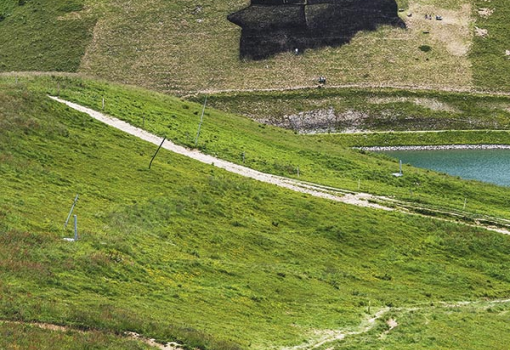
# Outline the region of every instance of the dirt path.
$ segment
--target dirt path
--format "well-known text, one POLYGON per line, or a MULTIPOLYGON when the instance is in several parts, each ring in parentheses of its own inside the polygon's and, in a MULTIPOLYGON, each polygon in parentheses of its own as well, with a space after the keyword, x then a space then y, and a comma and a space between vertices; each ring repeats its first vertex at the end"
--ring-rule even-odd
POLYGON ((373 317, 363 320, 356 330, 346 331, 348 330, 322 330, 317 333, 317 337, 315 340, 307 342, 297 346, 293 347, 282 348, 281 350, 310 350, 318 348, 326 344, 342 340, 346 337, 352 335, 359 335, 365 333, 369 331, 376 325, 376 321, 383 317, 386 313, 390 311, 390 308, 385 308, 378 311, 373 317))
MULTIPOLYGON (((239 175, 302 193, 308 194, 313 196, 363 207, 368 207, 386 210, 391 210, 390 208, 370 202, 370 200, 376 200, 374 196, 364 193, 353 193, 339 189, 314 184, 261 172, 202 153, 196 150, 192 150, 175 144, 168 140, 161 147, 173 152, 193 159, 228 171, 239 175)), ((142 129, 133 126, 116 118, 111 117, 86 107, 55 97, 49 97, 54 100, 65 104, 74 109, 87 114, 93 118, 132 135, 159 146, 161 143, 161 138, 142 129)))
MULTIPOLYGON (((0 324, 3 323, 17 325, 28 325, 40 328, 40 329, 53 331, 58 332, 66 332, 71 331, 76 332, 81 334, 85 334, 88 332, 83 330, 73 328, 68 326, 58 325, 48 323, 32 322, 13 321, 5 320, 0 320, 0 324)), ((138 341, 147 345, 157 348, 161 350, 183 350, 183 346, 174 342, 163 344, 156 342, 155 339, 147 338, 137 333, 133 332, 125 332, 124 336, 129 339, 138 341)))
MULTIPOLYGON (((412 312, 419 310, 438 308, 443 309, 457 308, 478 306, 483 307, 493 306, 499 304, 506 304, 510 303, 510 299, 499 299, 488 301, 463 301, 452 303, 441 303, 435 306, 422 306, 402 308, 391 308, 387 307, 380 310, 372 317, 364 319, 355 329, 323 330, 315 332, 315 336, 311 339, 304 343, 293 347, 285 347, 280 350, 311 350, 316 349, 324 345, 343 340, 348 336, 359 335, 366 333, 373 329, 376 325, 376 321, 383 319, 389 312, 405 313, 412 312)), ((388 327, 383 333, 379 334, 379 338, 383 338, 396 328, 401 326, 394 317, 384 320, 388 327)), ((334 347, 329 348, 334 350, 334 347)))
MULTIPOLYGON (((462 88, 451 88, 439 85, 415 84, 372 84, 351 84, 329 85, 321 87, 324 89, 345 89, 349 88, 362 89, 394 89, 414 91, 432 91, 476 94, 498 96, 510 96, 510 92, 506 91, 481 90, 468 87, 462 88)), ((233 93, 266 92, 278 92, 302 90, 317 88, 318 85, 307 85, 261 89, 242 89, 238 88, 228 89, 212 89, 193 91, 181 91, 179 96, 183 98, 188 98, 199 95, 210 94, 233 93)), ((0 72, 0 77, 19 77, 44 76, 55 76, 72 77, 90 79, 94 79, 93 76, 81 73, 59 72, 31 71, 21 71, 19 72, 0 72)))
MULTIPOLYGON (((500 91, 479 90, 471 88, 450 88, 442 86, 422 85, 409 85, 387 84, 344 84, 340 85, 331 85, 323 86, 320 88, 329 89, 346 89, 350 88, 359 89, 394 89, 416 91, 434 91, 445 92, 464 93, 500 96, 510 96, 510 92, 500 91)), ((228 93, 278 92, 302 90, 317 88, 318 84, 316 85, 308 85, 278 88, 256 89, 214 89, 200 90, 195 92, 191 92, 181 97, 188 98, 200 95, 210 95, 228 93)))
MULTIPOLYGON (((356 193, 352 191, 326 186, 264 173, 250 168, 233 163, 177 145, 168 140, 161 147, 170 151, 242 176, 278 186, 283 188, 317 197, 353 205, 389 211, 396 210, 404 213, 424 216, 419 209, 426 209, 437 214, 446 215, 449 219, 433 217, 438 220, 454 222, 473 227, 482 227, 488 230, 510 235, 510 230, 491 224, 490 220, 486 223, 479 223, 459 222, 460 215, 452 212, 433 210, 418 206, 413 203, 406 203, 393 200, 385 197, 362 193, 356 193)), ((158 146, 161 144, 161 138, 142 129, 138 128, 116 118, 101 113, 86 107, 56 97, 48 96, 52 99, 88 115, 97 120, 158 146)), ((500 222, 505 220, 496 220, 500 222)))

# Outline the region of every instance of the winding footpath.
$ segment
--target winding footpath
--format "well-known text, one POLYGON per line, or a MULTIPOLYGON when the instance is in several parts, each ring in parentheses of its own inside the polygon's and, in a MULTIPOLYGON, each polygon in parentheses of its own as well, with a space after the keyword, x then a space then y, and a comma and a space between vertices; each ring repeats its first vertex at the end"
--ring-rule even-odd
MULTIPOLYGON (((265 173, 202 153, 197 150, 190 149, 177 145, 166 139, 161 147, 170 151, 242 176, 271 184, 297 192, 356 206, 390 211, 395 210, 405 213, 424 216, 417 211, 413 213, 413 210, 420 209, 412 203, 399 202, 386 197, 351 191, 312 183, 265 173)), ((161 144, 161 138, 144 130, 118 119, 77 104, 52 96, 48 97, 54 100, 64 104, 73 109, 87 114, 91 117, 106 124, 158 146, 161 144)), ((503 228, 489 224, 462 222, 458 222, 459 215, 452 212, 440 212, 436 210, 436 212, 447 216, 448 219, 433 217, 437 220, 449 221, 473 227, 482 227, 489 230, 509 235, 510 222, 503 228)))
MULTIPOLYGON (((510 304, 510 299, 496 299, 494 300, 463 301, 451 303, 441 302, 434 306, 426 306, 404 307, 394 308, 386 307, 381 309, 370 318, 366 318, 354 329, 326 330, 317 331, 313 337, 304 343, 293 347, 284 347, 279 350, 313 350, 328 344, 332 345, 337 342, 343 340, 347 337, 361 335, 368 333, 376 326, 378 321, 384 320, 388 329, 378 335, 378 339, 383 339, 396 328, 400 326, 396 319, 386 317, 390 312, 398 317, 406 313, 412 313, 421 310, 429 311, 436 310, 445 310, 449 309, 473 307, 484 309, 501 304, 510 304)), ((335 349, 333 347, 327 349, 335 349)))
MULTIPOLYGON (((434 306, 422 306, 391 308, 387 307, 382 308, 373 315, 363 319, 359 325, 353 329, 325 330, 316 330, 305 343, 291 347, 283 347, 279 350, 313 350, 328 344, 330 345, 343 340, 347 337, 361 335, 368 333, 383 319, 389 328, 377 336, 381 340, 400 325, 395 318, 385 318, 391 312, 397 316, 407 313, 414 312, 421 310, 448 309, 471 307, 486 308, 500 304, 510 304, 510 299, 493 299, 495 300, 461 301, 451 303, 441 302, 434 306)), ((30 325, 41 329, 59 332, 76 332, 84 334, 90 332, 69 326, 47 323, 4 320, 0 320, 0 324, 30 325)), ((154 339, 145 337, 135 332, 124 332, 121 336, 137 341, 161 350, 183 350, 186 346, 174 342, 170 342, 165 344, 159 343, 154 339)), ((332 347, 327 350, 335 348, 332 347)))

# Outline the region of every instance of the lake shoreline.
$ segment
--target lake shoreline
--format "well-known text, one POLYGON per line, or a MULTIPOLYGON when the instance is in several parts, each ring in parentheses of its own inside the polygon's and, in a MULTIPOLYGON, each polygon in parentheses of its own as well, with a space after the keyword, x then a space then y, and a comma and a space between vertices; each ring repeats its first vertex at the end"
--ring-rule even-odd
POLYGON ((383 146, 361 147, 352 147, 355 149, 366 151, 380 152, 391 151, 423 151, 446 150, 494 150, 503 149, 510 150, 510 145, 484 144, 486 145, 450 145, 410 146, 383 146))

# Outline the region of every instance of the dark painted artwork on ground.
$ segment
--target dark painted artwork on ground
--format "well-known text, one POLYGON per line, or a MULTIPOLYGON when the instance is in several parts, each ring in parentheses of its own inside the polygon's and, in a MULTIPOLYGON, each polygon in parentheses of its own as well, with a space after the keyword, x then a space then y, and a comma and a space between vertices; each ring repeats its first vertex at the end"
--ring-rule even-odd
POLYGON ((240 44, 240 57, 257 60, 264 59, 281 52, 291 51, 297 54, 301 53, 306 49, 317 48, 327 46, 340 46, 349 42, 357 32, 364 30, 375 30, 380 25, 391 25, 404 28, 406 24, 398 17, 398 7, 395 0, 252 0, 250 6, 228 16, 228 20, 242 28, 240 44))

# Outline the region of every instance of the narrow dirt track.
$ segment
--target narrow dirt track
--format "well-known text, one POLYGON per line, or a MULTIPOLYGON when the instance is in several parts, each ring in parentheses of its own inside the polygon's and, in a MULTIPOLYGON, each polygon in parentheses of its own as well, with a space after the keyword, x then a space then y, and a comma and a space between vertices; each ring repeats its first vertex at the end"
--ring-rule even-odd
MULTIPOLYGON (((325 89, 389 89, 415 91, 433 91, 459 93, 467 93, 477 95, 510 96, 510 92, 473 89, 469 87, 463 88, 451 88, 443 86, 417 85, 381 84, 343 84, 339 85, 320 86, 325 89)), ((300 86, 284 87, 279 88, 239 89, 209 89, 192 92, 183 95, 182 98, 187 98, 199 95, 210 95, 230 93, 254 93, 295 91, 300 90, 307 90, 317 88, 317 85, 304 85, 300 86)))
MULTIPOLYGON (((395 308, 385 307, 376 312, 373 316, 366 317, 355 329, 323 330, 315 332, 315 336, 304 343, 293 347, 283 347, 279 350, 312 350, 331 343, 342 340, 349 336, 361 335, 369 332, 376 326, 376 322, 382 320, 390 311, 404 313, 436 308, 443 309, 450 309, 477 306, 482 308, 502 304, 506 304, 510 303, 510 299, 494 299, 496 300, 460 301, 451 303, 441 302, 434 306, 423 306, 403 307, 395 308)), ((86 331, 68 326, 47 323, 15 321, 9 320, 0 320, 0 324, 29 325, 50 331, 63 332, 73 331, 84 334, 88 332, 86 331)), ((163 344, 159 343, 154 340, 134 332, 124 332, 123 336, 133 340, 139 341, 153 347, 163 350, 183 350, 185 346, 174 342, 163 344)), ((401 325, 394 319, 392 318, 385 321, 390 328, 380 335, 380 337, 386 336, 394 329, 401 325)))
MULTIPOLYGON (((75 332, 83 334, 89 333, 91 331, 85 331, 81 329, 75 328, 69 326, 59 325, 49 323, 33 322, 14 321, 6 320, 0 320, 0 324, 23 325, 28 325, 42 329, 57 332, 75 332)), ((170 342, 165 344, 158 343, 155 339, 145 337, 135 332, 124 332, 123 336, 129 339, 137 341, 158 349, 163 350, 183 350, 183 345, 174 342, 170 342)), ((121 337, 120 335, 117 336, 121 337)))
MULTIPOLYGON (((365 334, 372 330, 377 324, 376 322, 384 319, 388 313, 392 312, 403 313, 410 313, 420 310, 447 309, 451 309, 467 307, 478 307, 483 308, 489 306, 494 306, 500 304, 506 304, 510 303, 510 299, 496 299, 488 301, 483 300, 475 301, 463 301, 452 303, 447 303, 441 302, 437 305, 433 306, 419 306, 392 308, 386 307, 381 309, 371 317, 363 319, 357 328, 353 329, 325 330, 316 332, 315 337, 302 344, 292 347, 284 347, 279 350, 314 350, 324 345, 334 343, 343 340, 347 337, 361 335, 365 334)), ((401 325, 395 319, 390 318, 385 321, 389 328, 378 336, 380 339, 388 335, 392 331, 401 325)))

